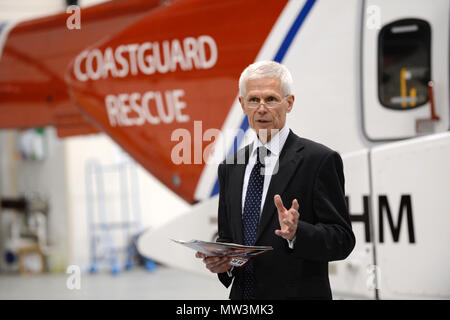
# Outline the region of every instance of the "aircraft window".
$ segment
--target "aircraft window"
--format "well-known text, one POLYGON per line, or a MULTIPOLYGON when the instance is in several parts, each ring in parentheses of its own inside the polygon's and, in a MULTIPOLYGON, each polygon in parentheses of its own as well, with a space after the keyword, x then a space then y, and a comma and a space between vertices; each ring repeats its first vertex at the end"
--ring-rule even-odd
POLYGON ((380 31, 378 41, 378 87, 379 99, 382 105, 388 108, 395 109, 406 110, 418 107, 425 104, 428 100, 428 83, 430 80, 430 62, 431 30, 430 26, 426 21, 417 19, 405 19, 396 21, 385 26, 380 31))

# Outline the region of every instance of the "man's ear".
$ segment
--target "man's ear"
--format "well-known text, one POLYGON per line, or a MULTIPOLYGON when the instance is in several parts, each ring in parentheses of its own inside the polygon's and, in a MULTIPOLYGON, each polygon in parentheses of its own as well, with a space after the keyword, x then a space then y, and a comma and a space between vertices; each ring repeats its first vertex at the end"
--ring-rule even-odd
POLYGON ((239 101, 241 105, 242 111, 243 109, 244 114, 248 114, 246 112, 245 104, 244 106, 244 101, 243 97, 239 96, 239 101))
POLYGON ((287 112, 288 113, 292 110, 295 98, 293 94, 292 94, 288 96, 287 97, 286 99, 288 103, 287 112))

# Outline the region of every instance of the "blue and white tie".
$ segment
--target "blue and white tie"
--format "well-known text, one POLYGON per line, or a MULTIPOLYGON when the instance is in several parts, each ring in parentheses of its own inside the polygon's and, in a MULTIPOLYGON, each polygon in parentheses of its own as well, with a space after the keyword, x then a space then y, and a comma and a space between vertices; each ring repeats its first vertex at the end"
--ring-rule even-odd
MULTIPOLYGON (((264 173, 262 169, 264 166, 264 157, 270 152, 265 148, 260 146, 257 150, 257 160, 251 172, 248 184, 245 200, 242 221, 244 245, 254 245, 256 240, 256 235, 260 214, 264 180, 264 173)), ((255 282, 253 261, 251 259, 244 267, 244 278, 243 299, 246 300, 253 299, 254 297, 255 282)))

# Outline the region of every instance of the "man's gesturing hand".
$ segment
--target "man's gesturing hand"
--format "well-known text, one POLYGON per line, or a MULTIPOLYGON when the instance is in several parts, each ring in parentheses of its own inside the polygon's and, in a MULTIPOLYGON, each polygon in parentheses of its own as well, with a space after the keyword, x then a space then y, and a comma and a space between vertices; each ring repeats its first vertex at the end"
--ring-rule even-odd
POLYGON ((276 208, 277 206, 279 222, 282 230, 275 230, 276 235, 288 240, 293 240, 296 234, 299 216, 299 211, 298 213, 299 205, 297 199, 293 199, 291 208, 288 211, 284 206, 281 198, 278 194, 274 196, 274 201, 276 208))
POLYGON ((206 268, 212 272, 215 273, 221 273, 225 272, 231 268, 232 266, 228 263, 231 261, 231 257, 227 257, 225 256, 221 257, 217 256, 208 256, 205 254, 198 252, 196 252, 196 258, 201 258, 205 264, 206 268))

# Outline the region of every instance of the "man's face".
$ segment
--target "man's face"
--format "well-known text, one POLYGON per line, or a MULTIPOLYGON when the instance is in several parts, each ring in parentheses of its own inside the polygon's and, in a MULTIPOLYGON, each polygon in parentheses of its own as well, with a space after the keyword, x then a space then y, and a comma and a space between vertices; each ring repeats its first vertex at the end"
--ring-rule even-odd
POLYGON ((286 114, 290 112, 293 106, 294 96, 291 95, 284 97, 281 87, 281 81, 277 78, 261 78, 259 79, 248 80, 246 83, 246 97, 238 97, 243 110, 248 117, 250 127, 255 131, 262 142, 265 143, 265 138, 267 133, 267 141, 271 140, 271 130, 276 129, 280 130, 284 127, 286 120, 286 114), (270 108, 265 104, 272 101, 274 104, 270 108))

